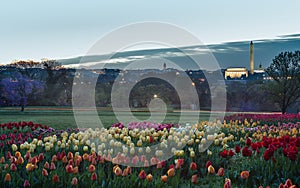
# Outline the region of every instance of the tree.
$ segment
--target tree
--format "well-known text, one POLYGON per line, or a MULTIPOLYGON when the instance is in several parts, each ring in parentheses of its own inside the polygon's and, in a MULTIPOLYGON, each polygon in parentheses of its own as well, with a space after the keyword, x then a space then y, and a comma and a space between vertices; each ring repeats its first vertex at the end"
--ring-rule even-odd
POLYGON ((26 105, 29 97, 33 97, 37 94, 43 90, 43 85, 40 81, 32 80, 27 77, 26 77, 19 73, 17 73, 15 74, 9 78, 7 78, 3 79, 1 83, 3 87, 4 93, 5 96, 12 106, 13 105, 18 105, 21 107, 21 111, 24 111, 26 105))
POLYGON ((273 60, 269 67, 265 70, 268 74, 274 80, 269 83, 267 88, 272 100, 276 103, 278 103, 280 107, 283 114, 286 113, 287 108, 297 100, 300 96, 300 51, 293 52, 282 52, 277 56, 273 60))

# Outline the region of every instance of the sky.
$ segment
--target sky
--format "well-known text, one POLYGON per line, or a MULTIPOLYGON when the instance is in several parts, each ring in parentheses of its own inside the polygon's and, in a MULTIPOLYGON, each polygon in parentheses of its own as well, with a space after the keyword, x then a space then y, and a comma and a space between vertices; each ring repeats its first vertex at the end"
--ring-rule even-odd
POLYGON ((76 57, 85 54, 88 49, 100 38, 107 33, 122 26, 133 23, 147 21, 154 21, 165 22, 177 25, 187 30, 196 36, 205 44, 211 44, 235 41, 246 41, 258 39, 270 39, 281 35, 294 34, 300 33, 299 14, 300 1, 296 0, 285 1, 273 0, 274 1, 267 0, 263 1, 259 0, 244 1, 236 0, 225 1, 221 0, 202 1, 198 0, 185 1, 163 0, 134 0, 120 1, 112 0, 108 1, 76 0, 53 0, 49 1, 31 0, 22 1, 12 0, 0 1, 0 63, 8 63, 14 60, 25 60, 29 59, 38 60, 45 58, 54 59, 76 57))

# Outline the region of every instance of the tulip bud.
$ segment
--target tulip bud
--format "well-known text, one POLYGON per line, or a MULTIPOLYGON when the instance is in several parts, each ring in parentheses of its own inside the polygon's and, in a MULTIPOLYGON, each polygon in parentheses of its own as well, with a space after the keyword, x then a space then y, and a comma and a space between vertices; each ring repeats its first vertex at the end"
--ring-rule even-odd
POLYGON ((208 168, 208 173, 210 174, 214 174, 215 172, 215 170, 213 166, 211 164, 208 168))

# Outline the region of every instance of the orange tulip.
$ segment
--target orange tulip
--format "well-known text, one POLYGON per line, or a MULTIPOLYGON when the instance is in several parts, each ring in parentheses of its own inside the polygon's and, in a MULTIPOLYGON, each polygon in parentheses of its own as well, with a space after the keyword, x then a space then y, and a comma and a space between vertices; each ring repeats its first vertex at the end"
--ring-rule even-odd
POLYGON ((11 180, 11 176, 8 172, 5 176, 4 181, 6 182, 10 182, 11 180))
POLYGON ((163 175, 162 177, 161 175, 161 181, 165 183, 167 182, 168 178, 168 176, 167 175, 163 175))
POLYGON ((193 170, 197 170, 197 164, 194 162, 193 161, 190 165, 190 169, 193 170))
POLYGON ((173 168, 169 169, 167 172, 168 176, 172 177, 175 176, 175 169, 173 168))
POLYGON ((198 182, 198 176, 196 174, 192 176, 191 181, 192 183, 197 184, 198 182))
POLYGON ((75 158, 75 159, 80 161, 81 162, 82 161, 82 157, 80 155, 76 155, 75 158))
POLYGON ((52 161, 53 162, 57 162, 57 157, 58 156, 54 155, 53 154, 51 162, 52 161))
POLYGON ((83 160, 88 160, 89 157, 87 153, 86 152, 83 156, 83 160))
POLYGON ((0 163, 3 164, 5 163, 5 157, 3 155, 0 160, 0 163))
POLYGON ((249 171, 242 171, 240 175, 242 179, 247 179, 249 176, 249 171))
POLYGON ((72 152, 68 152, 67 157, 69 159, 73 159, 73 153, 72 152))
POLYGON ((91 177, 92 182, 93 181, 96 181, 97 179, 97 175, 94 171, 91 177))
POLYGON ((64 163, 68 163, 67 155, 66 157, 65 155, 62 159, 63 164, 64 163))
POLYGON ((44 176, 48 176, 48 171, 45 169, 42 170, 42 175, 44 176))
POLYGON ((224 168, 219 168, 218 172, 217 173, 218 176, 223 177, 224 175, 224 168))
POLYGON ((139 178, 141 179, 145 179, 146 178, 146 174, 144 170, 142 170, 139 174, 139 178))
POLYGON ((15 157, 17 158, 21 157, 21 153, 18 151, 15 152, 15 157))
POLYGON ((58 183, 59 181, 59 176, 58 176, 55 174, 52 178, 52 179, 54 183, 58 183))
POLYGON ((76 167, 78 166, 74 167, 72 172, 75 174, 79 173, 78 172, 78 167, 76 167))
POLYGON ((122 175, 123 176, 125 177, 129 175, 128 170, 126 169, 124 169, 122 175))
POLYGON ((118 166, 114 169, 114 174, 115 172, 116 176, 121 176, 122 175, 122 171, 120 167, 118 166))
POLYGON ((117 165, 116 164, 113 168, 113 173, 117 167, 120 167, 117 165))
POLYGON ((148 182, 152 182, 153 178, 154 177, 150 174, 148 174, 146 178, 146 179, 148 182))
POLYGON ((24 162, 24 160, 22 156, 17 159, 17 164, 23 164, 24 162))
POLYGON ((211 164, 208 168, 208 173, 210 174, 214 174, 215 172, 215 170, 213 166, 211 164))
POLYGON ((123 170, 123 172, 122 176, 128 176, 131 172, 131 168, 129 166, 123 170))

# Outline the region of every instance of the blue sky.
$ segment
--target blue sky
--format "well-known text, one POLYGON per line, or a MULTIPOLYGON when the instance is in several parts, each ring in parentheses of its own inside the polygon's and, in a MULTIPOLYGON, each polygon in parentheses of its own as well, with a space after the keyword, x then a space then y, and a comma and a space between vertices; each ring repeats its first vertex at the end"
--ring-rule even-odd
POLYGON ((206 44, 211 44, 232 41, 237 41, 272 38, 280 35, 300 33, 299 14, 300 1, 295 0, 286 2, 277 0, 269 1, 262 1, 258 0, 246 1, 235 0, 227 1, 222 0, 200 1, 190 1, 158 0, 144 1, 140 0, 116 1, 112 0, 103 2, 87 0, 83 1, 59 0, 44 1, 36 0, 19 1, 13 0, 0 2, 0 63, 6 63, 16 59, 30 59, 39 60, 42 58, 62 58, 75 57, 84 54, 100 37, 114 29, 124 25, 136 22, 149 21, 157 21, 166 22, 177 25, 186 29, 195 35, 206 44))

